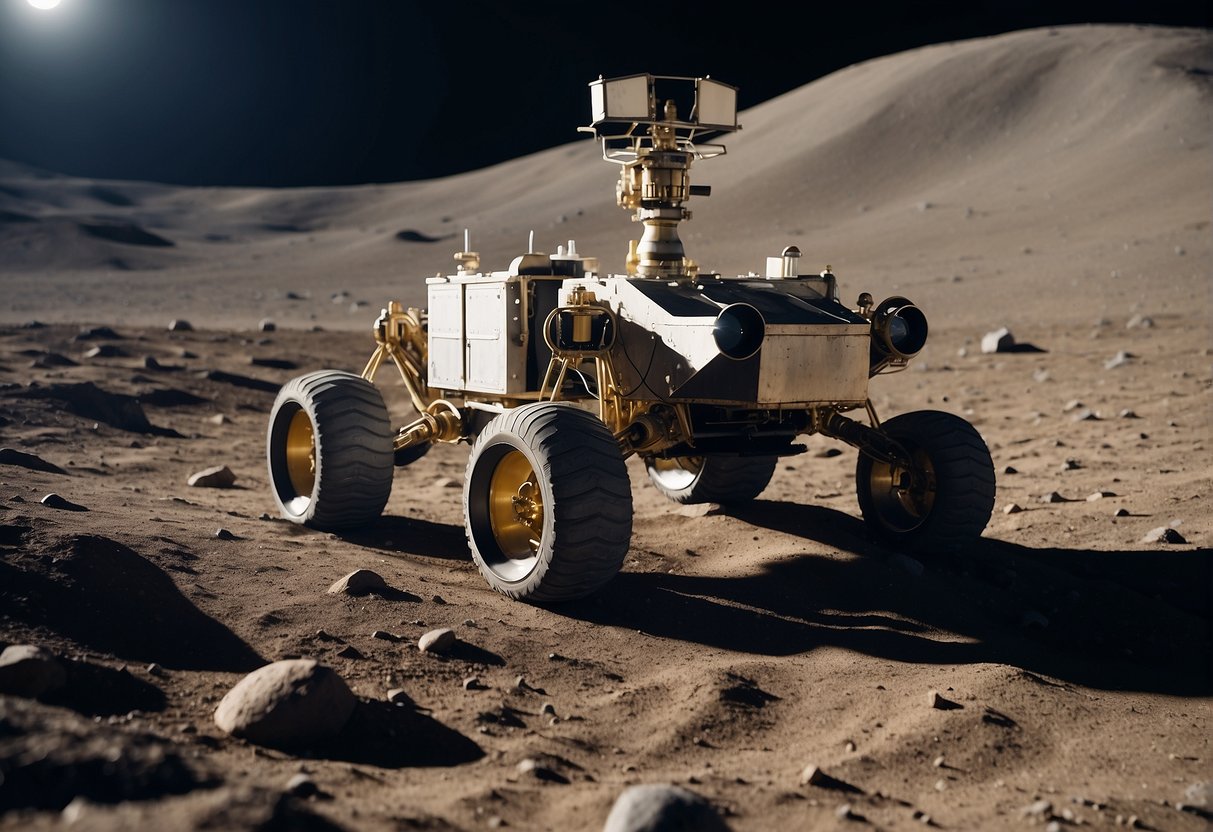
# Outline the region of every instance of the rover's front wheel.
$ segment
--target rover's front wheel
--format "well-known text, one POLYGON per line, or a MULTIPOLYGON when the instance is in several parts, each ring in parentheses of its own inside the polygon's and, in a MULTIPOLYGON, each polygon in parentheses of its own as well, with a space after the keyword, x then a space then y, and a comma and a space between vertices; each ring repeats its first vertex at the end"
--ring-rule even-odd
POLYGON ((368 524, 380 516, 390 494, 393 472, 392 434, 387 410, 378 388, 359 376, 344 372, 327 370, 304 375, 287 382, 281 389, 271 411, 267 437, 267 457, 272 494, 284 518, 319 529, 339 529, 368 524))
POLYGON ((877 537, 889 544, 921 552, 954 551, 978 538, 990 520, 995 498, 995 476, 990 451, 978 431, 964 419, 942 411, 916 411, 894 417, 883 424, 881 430, 904 447, 914 462, 910 468, 879 461, 860 452, 856 470, 857 498, 865 521, 877 537))
POLYGON ((558 602, 590 594, 605 585, 621 568, 631 539, 632 503, 629 477, 616 439, 596 416, 569 404, 544 402, 526 405, 503 413, 486 425, 473 443, 467 465, 464 494, 466 532, 473 558, 482 575, 494 589, 514 599, 532 602, 558 602))
POLYGON ((669 499, 677 503, 688 504, 714 502, 727 504, 748 501, 757 497, 768 485, 774 473, 778 460, 776 456, 743 457, 710 456, 702 457, 649 458, 645 462, 650 479, 657 489, 669 499))

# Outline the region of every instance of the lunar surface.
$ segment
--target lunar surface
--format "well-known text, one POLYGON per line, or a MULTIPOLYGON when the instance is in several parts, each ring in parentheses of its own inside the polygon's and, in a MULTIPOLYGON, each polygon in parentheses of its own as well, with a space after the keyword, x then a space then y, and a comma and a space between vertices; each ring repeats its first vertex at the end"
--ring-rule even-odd
MULTIPOLYGON (((794 244, 811 272, 831 265, 848 304, 861 292, 912 297, 930 320, 930 341, 907 371, 872 380, 871 399, 880 418, 925 408, 963 415, 985 436, 998 474, 995 512, 982 538, 958 555, 909 555, 871 541, 855 500, 853 448, 812 434, 752 504, 687 508, 665 501, 630 459, 636 527, 623 571, 601 592, 578 603, 533 607, 492 593, 469 558, 461 506, 467 445, 441 445, 397 474, 380 522, 336 535, 278 520, 265 465, 266 420, 280 385, 318 368, 361 371, 374 346, 370 326, 388 299, 422 307, 426 277, 452 271, 466 229, 486 268, 502 269, 529 244, 550 252, 570 241, 618 273, 635 230, 613 200, 616 169, 569 124, 570 144, 450 179, 336 188, 200 188, 77 178, 0 161, 0 650, 0 829, 601 829, 629 786, 672 784, 707 802, 696 809, 736 830, 1120 828, 1202 831, 1213 818, 1212 334, 1213 38, 1207 30, 1077 25, 932 46, 855 65, 744 112, 725 156, 694 165, 693 180, 713 187, 681 229, 687 252, 706 270, 743 275, 794 244), (284 684, 320 698, 266 715, 284 684), (1005 327, 1017 349, 986 353, 984 337, 1005 327)), ((398 425, 412 418, 404 392, 384 373, 384 391, 398 425)))

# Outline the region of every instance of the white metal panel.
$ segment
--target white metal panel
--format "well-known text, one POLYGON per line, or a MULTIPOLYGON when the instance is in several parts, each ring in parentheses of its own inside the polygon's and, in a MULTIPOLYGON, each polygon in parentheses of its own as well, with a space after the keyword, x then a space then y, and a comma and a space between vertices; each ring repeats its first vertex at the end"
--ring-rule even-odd
POLYGON ((463 287, 457 284, 437 283, 428 285, 428 385, 434 388, 455 390, 462 389, 464 384, 463 313, 463 287))

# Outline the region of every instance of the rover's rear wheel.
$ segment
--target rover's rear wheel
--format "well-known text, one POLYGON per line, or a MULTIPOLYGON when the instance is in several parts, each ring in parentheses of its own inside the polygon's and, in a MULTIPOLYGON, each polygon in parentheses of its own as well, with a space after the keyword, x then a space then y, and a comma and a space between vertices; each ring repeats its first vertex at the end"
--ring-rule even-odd
POLYGON ((325 370, 297 377, 282 387, 272 408, 267 437, 267 457, 272 493, 283 517, 293 522, 321 529, 346 528, 370 523, 380 516, 390 494, 393 471, 392 433, 386 408, 378 388, 359 376, 344 372, 325 370))
POLYGON ((563 403, 537 403, 520 407, 493 418, 473 443, 467 467, 464 495, 466 532, 473 557, 482 575, 494 589, 514 599, 532 602, 564 601, 590 594, 607 583, 621 568, 631 538, 632 502, 629 477, 617 441, 601 421, 591 413, 563 403))
POLYGON ((910 469, 877 460, 860 453, 856 473, 858 503, 869 527, 883 542, 921 552, 957 550, 980 536, 991 516, 995 497, 995 476, 990 452, 978 431, 962 418, 940 411, 916 411, 897 416, 884 423, 881 430, 908 450, 915 465, 910 469))
POLYGON ((745 457, 710 456, 704 457, 649 458, 645 461, 650 480, 668 499, 678 503, 688 504, 712 502, 723 503, 745 502, 755 498, 769 485, 779 459, 775 456, 745 457))

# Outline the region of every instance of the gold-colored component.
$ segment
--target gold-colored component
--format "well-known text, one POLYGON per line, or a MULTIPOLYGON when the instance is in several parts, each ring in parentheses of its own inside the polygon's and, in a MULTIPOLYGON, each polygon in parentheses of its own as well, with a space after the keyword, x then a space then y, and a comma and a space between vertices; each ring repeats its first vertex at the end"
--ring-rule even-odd
POLYGON ((428 442, 456 442, 463 436, 464 426, 460 412, 452 403, 443 399, 438 399, 428 405, 418 419, 409 425, 402 428, 393 443, 394 451, 428 442))
POLYGON ((496 465, 489 484, 489 519, 494 536, 501 550, 507 558, 518 559, 533 557, 541 544, 544 516, 544 508, 541 489, 538 484, 536 475, 527 459, 520 451, 514 450, 507 453, 496 465))
POLYGON ((316 473, 316 450, 313 426, 310 418, 304 410, 300 409, 293 414, 287 433, 285 446, 287 471, 292 487, 297 495, 310 498, 314 488, 316 473))
POLYGON ((625 263, 626 273, 630 276, 636 276, 640 260, 638 252, 638 240, 629 240, 628 254, 625 263))
POLYGON ((572 338, 575 343, 589 343, 591 336, 591 331, 592 317, 588 314, 573 314, 572 338))
POLYGON ((384 359, 390 357, 396 365, 414 407, 418 413, 425 413, 428 404, 436 398, 426 385, 424 368, 428 358, 428 346, 421 309, 410 308, 406 311, 398 301, 390 301, 374 324, 374 331, 377 347, 361 374, 367 381, 373 381, 384 359))
POLYGON ((871 494, 883 523, 898 532, 909 532, 921 525, 930 515, 934 505, 937 493, 935 472, 929 455, 921 449, 914 449, 911 454, 912 463, 910 467, 888 462, 873 460, 870 474, 871 494))

